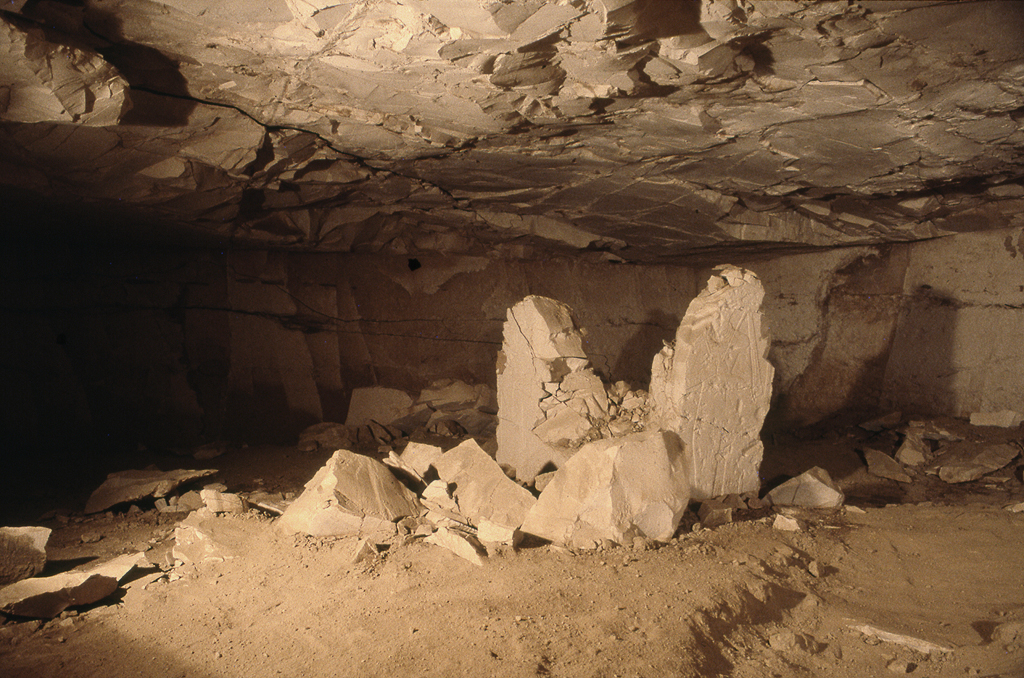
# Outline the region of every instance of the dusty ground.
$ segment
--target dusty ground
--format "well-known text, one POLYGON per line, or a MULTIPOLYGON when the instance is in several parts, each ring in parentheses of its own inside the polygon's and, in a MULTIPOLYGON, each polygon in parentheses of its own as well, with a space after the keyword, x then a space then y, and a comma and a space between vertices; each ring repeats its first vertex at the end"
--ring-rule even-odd
MULTIPOLYGON (((281 536, 270 517, 255 512, 217 519, 238 529, 239 557, 221 563, 138 570, 116 598, 44 623, 9 618, 0 628, 0 676, 186 676, 192 678, 231 676, 694 676, 863 678, 896 674, 938 678, 966 676, 1024 677, 1024 633, 1007 643, 1003 623, 1024 621, 1024 513, 1011 513, 1003 507, 1024 500, 1021 458, 990 479, 953 487, 921 475, 909 486, 868 476, 854 449, 871 435, 853 428, 771 436, 763 470, 766 484, 819 463, 833 473, 849 496, 846 508, 795 512, 803 530, 785 533, 771 528, 774 511, 745 512, 730 526, 692 532, 695 517, 688 514, 676 540, 645 550, 624 548, 578 553, 543 545, 497 552, 480 568, 423 542, 395 540, 373 561, 351 563, 354 540, 281 536), (928 654, 862 632, 863 624, 948 648, 928 654)), ((39 497, 58 516, 37 523, 52 527, 47 574, 68 569, 87 560, 145 549, 155 563, 166 557, 177 516, 153 511, 82 516, 68 511, 82 496, 39 497)), ((252 447, 205 462, 155 455, 160 468, 212 466, 230 490, 298 490, 329 454, 301 454, 293 448, 252 447)), ((1021 431, 984 430, 994 440, 1020 439, 1021 431)))

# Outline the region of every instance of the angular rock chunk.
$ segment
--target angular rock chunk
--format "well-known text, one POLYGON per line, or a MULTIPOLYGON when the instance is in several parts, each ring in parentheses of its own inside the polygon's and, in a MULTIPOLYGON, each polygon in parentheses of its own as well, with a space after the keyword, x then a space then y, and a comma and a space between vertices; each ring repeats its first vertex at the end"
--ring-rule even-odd
POLYGON ((931 470, 937 473, 940 479, 952 484, 972 481, 1005 467, 1020 453, 1020 449, 1012 443, 982 446, 965 443, 949 445, 946 450, 933 466, 931 470))
POLYGON ((470 439, 443 454, 434 464, 441 480, 454 488, 453 494, 460 513, 468 518, 475 527, 484 522, 490 523, 487 534, 495 534, 494 526, 505 528, 510 539, 513 531, 520 527, 536 501, 531 493, 508 478, 499 466, 474 440, 470 439))
POLYGON ((44 568, 46 561, 46 547, 51 531, 48 527, 2 527, 0 531, 0 585, 5 585, 37 575, 44 568))
POLYGON ((383 464, 367 457, 344 450, 338 450, 307 484, 302 494, 287 508, 278 521, 278 525, 286 531, 304 533, 315 536, 332 535, 365 535, 383 531, 389 535, 395 532, 394 521, 406 516, 418 515, 420 507, 414 494, 399 482, 383 464))
POLYGON ((903 483, 908 483, 912 482, 912 478, 903 469, 900 463, 878 450, 866 448, 863 451, 868 468, 868 472, 875 476, 903 483))
POLYGON ((119 557, 101 564, 81 568, 49 577, 37 577, 20 581, 0 589, 0 611, 12 615, 36 618, 53 618, 69 607, 94 603, 112 594, 118 587, 119 581, 138 564, 145 561, 142 553, 135 553, 119 557))
POLYGON ((559 469, 527 516, 521 531, 561 544, 582 548, 593 548, 605 538, 621 544, 629 544, 637 536, 666 541, 672 537, 690 500, 689 476, 689 460, 677 436, 671 432, 647 431, 618 438, 599 440, 585 445, 559 469))
POLYGON ((812 508, 831 508, 841 506, 845 498, 844 494, 832 480, 827 471, 819 467, 813 467, 802 474, 785 482, 772 490, 767 496, 771 501, 773 505, 786 506, 798 506, 812 508))
POLYGON ((422 479, 427 473, 430 467, 442 456, 443 452, 441 448, 433 445, 415 442, 410 442, 401 453, 400 460, 422 479))
POLYGON ((475 565, 480 566, 484 565, 485 552, 481 545, 467 535, 455 530, 442 527, 428 537, 424 541, 447 549, 475 565))
POLYGON ((247 538, 246 533, 227 519, 218 519, 209 509, 202 509, 191 514, 177 525, 174 532, 175 544, 172 549, 172 557, 185 563, 200 564, 208 562, 221 562, 244 555, 247 538))
POLYGON ((575 322, 570 307, 555 300, 538 296, 528 296, 509 310, 503 332, 503 344, 498 363, 497 387, 498 393, 497 461, 515 468, 518 480, 530 482, 548 463, 560 467, 572 453, 565 443, 580 437, 591 428, 587 415, 600 410, 602 401, 607 411, 607 397, 599 378, 594 375, 584 350, 582 335, 575 322))
POLYGON ((759 487, 759 469, 763 452, 760 431, 769 407, 774 369, 766 358, 769 342, 760 307, 765 291, 754 273, 731 266, 717 268, 704 290, 691 303, 677 331, 673 345, 668 345, 654 358, 650 391, 652 410, 649 426, 677 432, 692 458, 694 467, 692 485, 694 499, 701 500, 717 496, 757 491, 759 487))
POLYGON ((200 491, 200 496, 206 508, 215 513, 244 513, 247 508, 245 500, 237 494, 233 493, 222 492, 212 489, 204 489, 200 491))
POLYGON ((896 460, 905 465, 910 466, 917 466, 924 464, 931 452, 930 446, 921 436, 919 432, 912 430, 908 430, 902 443, 896 452, 895 456, 896 460))
POLYGON ((92 494, 86 504, 85 513, 95 513, 119 504, 132 502, 147 497, 162 498, 181 485, 192 480, 217 473, 216 469, 198 470, 177 470, 165 472, 146 469, 144 470, 129 470, 110 474, 107 478, 92 494))
POLYGON ((373 421, 383 424, 388 424, 408 414, 413 403, 412 397, 404 391, 377 386, 353 389, 345 424, 350 427, 356 427, 366 425, 373 421))

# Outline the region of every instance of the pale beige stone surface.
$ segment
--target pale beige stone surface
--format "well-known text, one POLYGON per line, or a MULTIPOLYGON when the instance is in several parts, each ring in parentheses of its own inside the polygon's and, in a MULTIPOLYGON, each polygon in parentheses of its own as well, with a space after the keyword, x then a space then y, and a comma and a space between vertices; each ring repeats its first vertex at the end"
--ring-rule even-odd
POLYGON ((47 577, 36 577, 19 581, 0 589, 0 611, 16 616, 39 618, 54 618, 68 607, 94 603, 108 596, 117 590, 119 581, 137 565, 146 561, 142 553, 132 553, 98 564, 83 566, 71 571, 47 577))
POLYGON ((640 536, 658 540, 670 540, 690 499, 689 475, 691 470, 688 457, 674 433, 649 431, 619 438, 599 440, 585 445, 555 474, 528 515, 521 531, 558 543, 583 548, 594 548, 605 538, 620 544, 631 543, 633 537, 640 536))
POLYGON ((445 527, 439 527, 433 534, 425 538, 424 541, 447 549, 456 555, 478 566, 483 566, 486 558, 486 553, 482 546, 465 533, 445 527))
POLYGON ((298 532, 316 536, 353 534, 366 535, 378 532, 395 533, 394 521, 406 516, 419 514, 420 507, 414 494, 397 481, 386 466, 372 459, 344 450, 338 450, 307 484, 302 494, 289 506, 278 520, 277 525, 286 532, 298 532))
POLYGON ((833 508, 841 506, 846 496, 831 478, 827 471, 819 467, 815 467, 783 483, 769 492, 767 497, 773 505, 784 506, 797 506, 811 508, 833 508))
POLYGON ((1 527, 0 532, 0 586, 8 584, 34 576, 41 572, 46 562, 46 546, 52 530, 44 527, 1 527))
POLYGON ((868 472, 875 476, 903 483, 909 483, 913 481, 912 477, 906 473, 898 461, 878 450, 866 448, 863 451, 866 463, 868 468, 868 472))
POLYGON ((107 478, 90 496, 85 507, 85 513, 95 513, 119 504, 131 502, 150 496, 158 498, 163 497, 186 482, 217 473, 215 469, 205 470, 179 470, 164 472, 153 470, 129 470, 110 474, 107 478))
POLYGON ((408 414, 410 408, 413 404, 413 398, 407 393, 398 389, 377 386, 353 389, 345 424, 353 427, 366 425, 373 421, 385 425, 408 414))
POLYGON ((760 308, 765 291, 753 273, 731 266, 717 268, 705 290, 692 301, 677 331, 674 344, 666 346, 653 360, 650 394, 652 410, 649 426, 676 432, 693 459, 692 497, 700 499, 759 490, 760 483, 758 472, 763 452, 760 431, 769 407, 774 369, 766 359, 769 343, 760 308))
POLYGON ((198 565, 213 562, 220 562, 245 555, 246 532, 225 518, 219 518, 210 510, 204 509, 193 512, 176 526, 174 533, 175 543, 172 549, 172 557, 185 563, 198 565))

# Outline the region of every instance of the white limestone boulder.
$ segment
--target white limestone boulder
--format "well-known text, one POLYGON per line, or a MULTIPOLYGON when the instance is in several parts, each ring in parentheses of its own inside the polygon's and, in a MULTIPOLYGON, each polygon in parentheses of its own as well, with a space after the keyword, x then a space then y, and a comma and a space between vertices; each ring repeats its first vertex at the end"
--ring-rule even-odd
POLYGON ((593 548, 605 538, 621 544, 629 544, 637 536, 666 541, 672 537, 690 500, 690 466, 688 457, 674 432, 648 431, 618 438, 600 440, 585 445, 555 474, 526 518, 521 531, 558 543, 578 548, 593 548))
POLYGON ((441 480, 450 486, 454 486, 453 494, 460 513, 468 518, 475 527, 487 522, 488 534, 504 534, 508 539, 503 537, 498 541, 508 541, 522 524, 530 510, 537 501, 531 493, 508 478, 499 466, 474 440, 470 439, 444 453, 434 464, 441 480))
POLYGON ((414 494, 398 481, 384 465, 374 459, 339 449, 305 486, 305 490, 285 511, 278 520, 278 527, 286 532, 303 533, 315 536, 332 535, 364 535, 382 533, 391 534, 395 532, 395 521, 403 517, 420 514, 420 506, 414 494))
POLYGON ((783 483, 768 493, 767 497, 774 506, 796 506, 810 508, 833 508, 841 506, 845 499, 845 495, 831 478, 827 471, 819 467, 813 467, 802 474, 783 483))
POLYGON ((693 499, 700 500, 730 494, 740 494, 759 490, 759 469, 763 453, 760 431, 769 407, 774 369, 766 358, 770 343, 761 310, 764 290, 754 273, 732 266, 716 268, 705 289, 690 304, 676 334, 674 344, 666 346, 653 360, 650 392, 651 417, 647 427, 675 431, 694 460, 693 499))
POLYGON ((607 397, 603 384, 593 373, 583 347, 583 335, 575 323, 571 309, 561 302, 540 296, 528 296, 509 310, 503 332, 503 343, 498 362, 497 387, 498 395, 497 462, 513 467, 519 480, 530 482, 548 464, 560 467, 573 453, 568 443, 583 436, 592 427, 589 417, 607 410, 607 397))

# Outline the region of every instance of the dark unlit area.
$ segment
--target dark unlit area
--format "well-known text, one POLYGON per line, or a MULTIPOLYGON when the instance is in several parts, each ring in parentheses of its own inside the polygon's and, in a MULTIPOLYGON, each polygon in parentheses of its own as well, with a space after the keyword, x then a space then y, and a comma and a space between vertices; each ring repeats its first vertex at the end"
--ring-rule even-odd
POLYGON ((0 672, 5 676, 774 676, 1024 676, 1024 137, 1024 14, 1017 3, 967 2, 483 2, 479 0, 40 2, 0 7, 0 356, 0 672))

